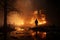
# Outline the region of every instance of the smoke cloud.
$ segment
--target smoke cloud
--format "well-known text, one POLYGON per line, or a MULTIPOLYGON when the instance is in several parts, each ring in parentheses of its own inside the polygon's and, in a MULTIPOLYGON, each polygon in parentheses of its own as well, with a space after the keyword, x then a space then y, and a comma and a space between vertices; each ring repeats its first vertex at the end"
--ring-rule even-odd
POLYGON ((10 11, 8 14, 7 18, 7 22, 8 24, 11 23, 15 23, 15 21, 19 21, 22 17, 23 19, 25 22, 25 23, 31 20, 31 18, 33 15, 33 10, 32 1, 30 0, 16 0, 16 2, 14 4, 14 8, 15 8, 20 12, 14 11, 10 11), (17 18, 18 18, 18 19, 17 20, 17 18))

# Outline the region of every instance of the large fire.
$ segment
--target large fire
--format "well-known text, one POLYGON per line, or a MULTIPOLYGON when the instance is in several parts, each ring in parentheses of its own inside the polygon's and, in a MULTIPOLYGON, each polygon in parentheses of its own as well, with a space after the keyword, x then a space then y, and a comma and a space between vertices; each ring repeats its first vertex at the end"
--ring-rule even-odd
POLYGON ((34 10, 33 15, 30 19, 29 21, 24 19, 26 18, 21 16, 16 12, 12 12, 11 11, 12 15, 9 14, 8 16, 8 20, 7 23, 10 24, 18 26, 35 26, 35 22, 36 18, 38 21, 38 25, 42 25, 46 24, 46 20, 45 15, 41 13, 41 10, 39 15, 38 12, 38 11, 35 11, 34 10))
MULTIPOLYGON (((43 25, 43 24, 46 24, 46 18, 45 18, 45 15, 40 13, 40 15, 38 16, 38 11, 34 11, 34 16, 31 18, 30 24, 35 25, 35 20, 37 19, 38 20, 38 25, 43 25), (40 18, 39 18, 40 17, 40 18)), ((40 11, 41 12, 41 11, 40 11)))
MULTIPOLYGON (((11 33, 13 37, 14 36, 18 36, 17 37, 25 35, 26 34, 22 34, 26 32, 27 33, 30 33, 26 35, 31 35, 35 40, 34 36, 36 35, 36 32, 32 31, 34 30, 31 30, 28 32, 29 28, 27 27, 31 27, 31 28, 36 26, 35 22, 37 18, 38 23, 39 27, 41 25, 43 25, 47 23, 46 20, 45 16, 46 17, 45 15, 41 13, 41 10, 39 14, 38 15, 38 11, 34 11, 32 14, 34 15, 30 17, 32 18, 26 19, 25 20, 26 17, 21 16, 19 13, 15 12, 9 12, 12 13, 7 16, 8 21, 7 19, 7 24, 10 24, 16 26, 14 27, 16 31, 15 31, 11 33), (17 34, 16 35, 16 33, 17 33, 17 34), (21 34, 20 35, 20 33, 21 33, 21 34)), ((46 36, 46 32, 41 32, 37 31, 37 34, 42 38, 45 38, 46 36)))

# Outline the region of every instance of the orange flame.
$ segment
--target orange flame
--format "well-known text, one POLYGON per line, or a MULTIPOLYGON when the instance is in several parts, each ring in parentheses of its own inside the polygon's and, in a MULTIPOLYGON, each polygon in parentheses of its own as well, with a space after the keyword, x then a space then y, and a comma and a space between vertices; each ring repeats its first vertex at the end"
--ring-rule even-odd
POLYGON ((41 25, 46 24, 46 19, 44 14, 39 14, 41 15, 40 18, 41 16, 40 20, 37 16, 38 15, 38 11, 34 11, 34 15, 31 19, 30 24, 31 24, 35 25, 35 21, 37 18, 38 22, 38 25, 41 25))
POLYGON ((41 25, 46 24, 46 20, 45 15, 40 13, 40 18, 38 18, 38 11, 34 11, 33 16, 34 17, 30 17, 32 18, 28 21, 23 19, 26 17, 22 17, 16 12, 12 12, 11 11, 12 15, 8 16, 8 24, 11 24, 19 26, 27 26, 25 25, 31 26, 35 26, 35 22, 36 18, 38 21, 38 25, 41 25), (16 14, 15 15, 15 13, 16 13, 16 14))

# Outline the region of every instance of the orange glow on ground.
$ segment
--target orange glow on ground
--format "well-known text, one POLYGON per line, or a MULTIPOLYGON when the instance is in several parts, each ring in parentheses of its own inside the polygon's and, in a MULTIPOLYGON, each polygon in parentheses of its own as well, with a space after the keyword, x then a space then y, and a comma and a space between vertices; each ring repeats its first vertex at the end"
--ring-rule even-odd
POLYGON ((15 27, 15 30, 18 31, 24 31, 24 29, 19 27, 15 27))
POLYGON ((46 32, 43 32, 42 37, 43 38, 47 37, 46 36, 46 32))

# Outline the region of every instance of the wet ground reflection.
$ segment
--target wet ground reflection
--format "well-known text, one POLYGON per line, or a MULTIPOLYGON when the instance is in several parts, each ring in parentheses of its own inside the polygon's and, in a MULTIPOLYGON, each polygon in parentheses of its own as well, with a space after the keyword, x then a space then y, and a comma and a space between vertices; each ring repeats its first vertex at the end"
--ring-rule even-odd
POLYGON ((46 36, 46 32, 41 32, 37 31, 37 37, 39 38, 36 38, 36 32, 35 32, 31 30, 29 31, 24 32, 20 31, 13 31, 9 33, 8 34, 7 36, 9 37, 6 39, 13 40, 45 40, 46 36))

